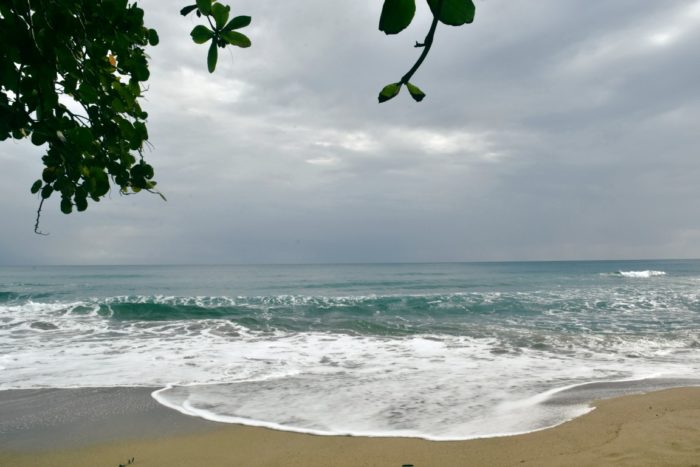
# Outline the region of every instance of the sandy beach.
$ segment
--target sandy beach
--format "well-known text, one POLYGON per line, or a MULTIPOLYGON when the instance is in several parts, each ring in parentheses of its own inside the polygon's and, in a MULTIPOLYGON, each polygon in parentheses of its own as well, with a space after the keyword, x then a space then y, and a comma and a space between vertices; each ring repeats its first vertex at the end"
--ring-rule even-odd
POLYGON ((161 406, 151 399, 149 388, 113 388, 4 391, 0 395, 0 466, 118 466, 133 458, 135 466, 397 466, 470 466, 529 465, 533 466, 612 465, 700 465, 700 387, 669 389, 646 394, 621 397, 595 402, 596 410, 557 427, 523 435, 453 442, 438 442, 406 438, 329 437, 307 435, 234 425, 220 424, 185 416, 161 406))

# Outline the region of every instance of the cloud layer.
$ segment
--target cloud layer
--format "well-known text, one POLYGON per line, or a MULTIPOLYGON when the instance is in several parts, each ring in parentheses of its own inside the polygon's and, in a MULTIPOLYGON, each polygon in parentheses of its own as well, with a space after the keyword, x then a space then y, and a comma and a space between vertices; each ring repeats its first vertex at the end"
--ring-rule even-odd
POLYGON ((206 73, 206 48, 192 43, 188 34, 196 19, 180 17, 170 1, 144 1, 147 25, 158 28, 162 44, 150 50, 152 74, 145 104, 153 149, 148 154, 168 203, 149 195, 123 197, 115 193, 83 214, 61 215, 54 199, 46 208, 41 225, 52 235, 40 238, 31 232, 38 201, 28 191, 41 169, 40 151, 23 142, 0 143, 3 231, 0 237, 0 264, 86 264, 420 261, 700 257, 700 217, 695 214, 700 194, 700 130, 700 60, 700 1, 621 0, 613 2, 483 0, 477 3, 477 19, 472 26, 438 29, 435 47, 414 80, 429 96, 418 105, 403 93, 389 103, 378 105, 375 96, 384 84, 398 80, 418 56, 412 44, 424 37, 429 21, 427 7, 420 4, 415 24, 397 36, 387 37, 376 29, 382 2, 232 0, 233 13, 253 15, 252 49, 225 50, 214 75, 206 73))

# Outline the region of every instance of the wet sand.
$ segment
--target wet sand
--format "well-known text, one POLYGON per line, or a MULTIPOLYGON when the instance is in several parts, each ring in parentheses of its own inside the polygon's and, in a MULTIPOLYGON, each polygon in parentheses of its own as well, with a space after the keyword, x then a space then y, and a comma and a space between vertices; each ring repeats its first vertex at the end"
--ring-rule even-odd
POLYGON ((195 433, 220 428, 220 424, 193 417, 185 416, 161 405, 151 397, 151 393, 158 388, 93 388, 18 390, 0 391, 0 451, 43 451, 51 449, 79 447, 121 439, 139 439, 143 437, 166 436, 195 433))
POLYGON ((675 465, 700 466, 700 387, 663 390, 641 395, 624 396, 595 403, 597 409, 581 417, 553 428, 523 435, 453 442, 438 442, 406 438, 329 437, 307 435, 234 425, 219 424, 185 416, 161 406, 151 399, 149 388, 114 388, 10 391, 0 392, 0 466, 117 466, 134 457, 134 466, 287 466, 291 467, 366 466, 505 466, 509 465, 528 466, 675 465))

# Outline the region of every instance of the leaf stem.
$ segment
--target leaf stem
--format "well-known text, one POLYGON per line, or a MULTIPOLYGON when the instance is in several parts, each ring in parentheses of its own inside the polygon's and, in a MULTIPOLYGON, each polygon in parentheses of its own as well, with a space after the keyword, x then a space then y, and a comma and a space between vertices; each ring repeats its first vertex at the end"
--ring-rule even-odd
POLYGON ((210 15, 205 15, 206 18, 211 28, 212 32, 216 35, 216 28, 212 22, 209 16, 210 15))
POLYGON ((415 63, 407 73, 401 78, 400 82, 404 85, 410 82, 410 80, 415 73, 420 67, 427 56, 431 48, 438 23, 438 17, 442 7, 443 0, 438 0, 436 12, 433 16, 433 20, 427 35, 423 43, 422 44, 416 43, 416 47, 422 47, 423 51, 415 63))

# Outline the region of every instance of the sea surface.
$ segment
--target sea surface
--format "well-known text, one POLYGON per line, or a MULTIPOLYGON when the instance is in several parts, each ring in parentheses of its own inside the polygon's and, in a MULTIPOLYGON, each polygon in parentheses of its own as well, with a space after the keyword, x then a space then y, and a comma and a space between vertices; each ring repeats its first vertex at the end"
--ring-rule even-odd
POLYGON ((413 436, 439 440, 472 438, 525 432, 552 426, 587 412, 591 399, 700 382, 700 260, 676 261, 637 261, 239 266, 0 267, 0 389, 62 387, 145 386, 161 388, 152 394, 159 402, 187 414, 214 420, 321 434, 413 436))

